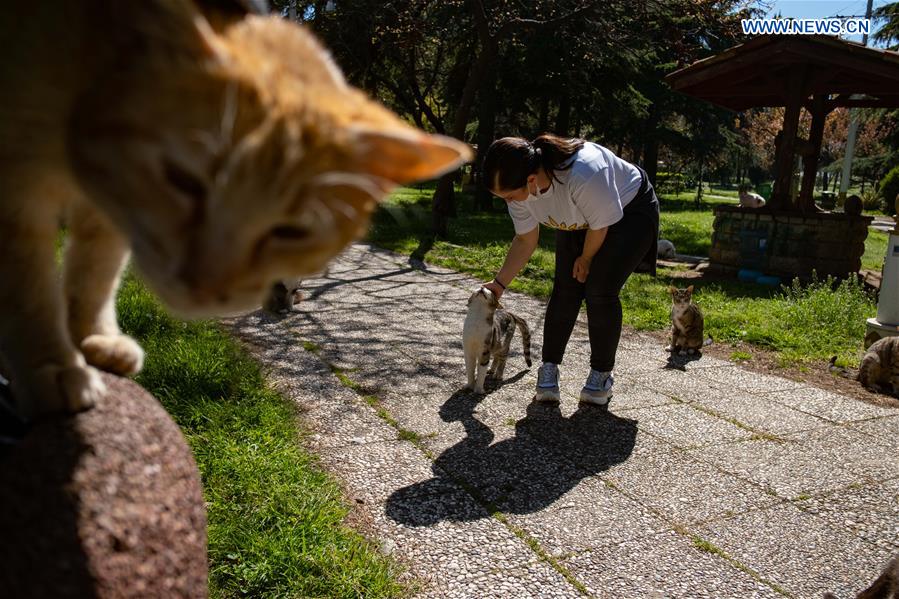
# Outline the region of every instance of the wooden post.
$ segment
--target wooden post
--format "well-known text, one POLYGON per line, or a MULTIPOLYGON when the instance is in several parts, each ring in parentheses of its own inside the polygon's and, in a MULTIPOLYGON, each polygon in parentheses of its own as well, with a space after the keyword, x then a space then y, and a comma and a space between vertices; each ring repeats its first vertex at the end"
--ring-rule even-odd
POLYGON ((803 89, 805 77, 805 69, 795 68, 790 73, 786 100, 784 120, 775 160, 775 180, 770 205, 771 210, 787 210, 791 208, 790 193, 800 109, 803 103, 803 89))
POLYGON ((815 212, 815 207, 813 193, 823 136, 825 122, 828 112, 825 106, 825 95, 816 95, 813 99, 811 108, 812 120, 806 152, 803 156, 803 176, 798 204, 799 209, 804 212, 815 212))

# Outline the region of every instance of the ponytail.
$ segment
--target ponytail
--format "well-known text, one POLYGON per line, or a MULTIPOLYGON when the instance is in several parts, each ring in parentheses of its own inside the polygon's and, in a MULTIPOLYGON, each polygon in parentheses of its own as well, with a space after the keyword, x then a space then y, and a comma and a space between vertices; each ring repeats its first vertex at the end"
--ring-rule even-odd
POLYGON ((531 142, 519 137, 504 137, 493 142, 485 155, 482 171, 483 179, 489 190, 507 190, 518 189, 526 185, 527 177, 542 167, 550 178, 558 181, 554 171, 570 169, 573 161, 569 160, 584 146, 584 140, 576 138, 565 139, 552 134, 544 133, 531 142))
POLYGON ((531 144, 539 160, 539 164, 552 180, 560 181, 554 171, 570 169, 573 163, 570 159, 584 147, 584 140, 577 138, 564 138, 548 133, 544 133, 536 138, 531 144))

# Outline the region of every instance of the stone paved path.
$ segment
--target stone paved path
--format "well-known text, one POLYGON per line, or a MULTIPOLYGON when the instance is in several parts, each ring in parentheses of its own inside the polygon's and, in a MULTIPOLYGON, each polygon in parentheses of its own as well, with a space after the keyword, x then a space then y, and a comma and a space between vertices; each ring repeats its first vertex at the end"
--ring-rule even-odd
MULTIPOLYGON (((577 326, 562 368, 563 402, 556 408, 531 403, 537 367, 526 370, 517 334, 503 384, 482 396, 465 393, 461 327, 474 279, 442 268, 413 269, 404 257, 356 244, 333 263, 326 277, 304 282, 306 297, 293 314, 279 320, 257 313, 229 321, 230 326, 267 367, 271 380, 300 406, 322 464, 339 477, 382 549, 407 564, 422 597, 820 597, 825 589, 847 598, 869 584, 899 547, 899 410, 877 407, 784 379, 757 374, 711 357, 670 364, 659 342, 647 336, 627 334, 620 344, 614 399, 608 411, 578 406, 576 397, 588 370, 586 327, 577 326)), ((527 296, 506 293, 505 306, 528 319, 534 332, 534 356, 539 359, 544 304, 527 296)))

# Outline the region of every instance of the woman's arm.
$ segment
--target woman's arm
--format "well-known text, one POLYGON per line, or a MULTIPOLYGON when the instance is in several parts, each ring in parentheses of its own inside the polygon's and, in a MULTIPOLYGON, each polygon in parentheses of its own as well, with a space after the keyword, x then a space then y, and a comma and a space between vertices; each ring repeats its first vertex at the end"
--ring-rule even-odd
POLYGON ((601 247, 607 235, 608 227, 598 229, 589 229, 587 232, 582 253, 579 257, 575 259, 572 276, 582 283, 586 281, 592 259, 601 247))
POLYGON ((499 298, 505 289, 517 275, 528 261, 537 247, 539 240, 539 225, 529 232, 516 235, 511 244, 502 267, 497 274, 494 282, 491 282, 483 286, 489 289, 499 298))

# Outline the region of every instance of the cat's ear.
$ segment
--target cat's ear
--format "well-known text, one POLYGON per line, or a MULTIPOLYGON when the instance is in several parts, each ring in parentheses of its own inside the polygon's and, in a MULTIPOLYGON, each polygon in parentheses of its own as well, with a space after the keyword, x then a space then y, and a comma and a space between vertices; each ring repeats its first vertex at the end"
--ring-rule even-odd
POLYGON ((686 291, 690 294, 692 294, 694 289, 694 287, 693 285, 689 285, 686 289, 686 291))
POLYGON ((668 288, 668 292, 673 295, 677 290, 674 286, 669 286, 668 288))
POLYGON ((453 170, 472 159, 472 152, 468 145, 450 137, 419 132, 413 129, 397 131, 386 131, 359 128, 355 131, 358 148, 356 167, 361 171, 375 175, 399 184, 431 179, 453 170))

